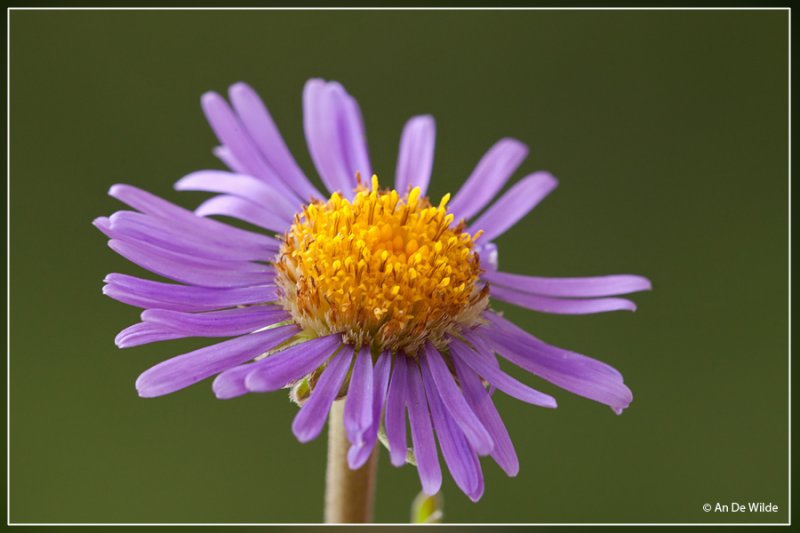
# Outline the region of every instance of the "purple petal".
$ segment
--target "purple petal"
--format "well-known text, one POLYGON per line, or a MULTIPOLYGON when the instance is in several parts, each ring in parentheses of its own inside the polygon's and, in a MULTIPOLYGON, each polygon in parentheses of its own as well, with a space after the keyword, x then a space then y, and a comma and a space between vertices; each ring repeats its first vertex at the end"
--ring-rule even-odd
POLYGON ((251 359, 262 353, 266 352, 300 332, 296 326, 288 325, 239 337, 181 355, 160 363, 141 374, 136 382, 136 387, 141 397, 156 397, 171 393, 189 386, 215 374, 251 359))
POLYGON ((110 297, 127 304, 143 308, 157 308, 181 311, 207 311, 243 305, 269 302, 276 300, 275 285, 267 285, 222 289, 177 285, 147 280, 122 274, 113 273, 106 276, 103 293, 110 297))
POLYGON ((277 323, 289 320, 291 316, 280 307, 272 306, 252 306, 248 307, 201 313, 190 313, 161 309, 147 309, 142 314, 142 321, 156 324, 171 330, 183 333, 188 336, 207 337, 236 336, 252 332, 277 323))
POLYGON ((261 360, 254 363, 237 366, 224 371, 217 376, 212 383, 212 389, 217 399, 230 399, 242 396, 249 392, 244 383, 247 375, 254 370, 251 367, 264 360, 261 360))
POLYGON ((405 419, 407 388, 407 376, 408 370, 406 356, 397 353, 394 358, 394 366, 391 376, 386 403, 384 422, 389 447, 391 463, 397 467, 401 466, 406 463, 407 449, 406 424, 405 419))
POLYGON ((516 476, 519 470, 519 462, 511 439, 499 414, 492 401, 490 394, 484 387, 478 375, 465 365, 463 361, 456 357, 453 362, 465 399, 492 436, 494 446, 490 455, 509 476, 516 476))
POLYGON ((257 204, 235 196, 227 195, 219 195, 208 199, 198 206, 195 211, 196 215, 205 217, 214 215, 229 216, 272 231, 276 233, 284 233, 290 225, 278 215, 261 207, 257 204))
POLYGON ((240 396, 250 392, 262 392, 268 390, 276 390, 295 380, 305 376, 323 364, 326 359, 335 352, 341 342, 341 338, 338 334, 324 337, 320 337, 299 343, 258 361, 238 366, 222 372, 213 382, 212 389, 218 399, 228 399, 240 396), (267 383, 260 381, 257 377, 251 380, 251 385, 256 385, 251 389, 247 389, 247 380, 251 375, 256 376, 260 373, 269 379, 269 387, 261 387, 267 383))
POLYGON ((377 440, 377 436, 389 381, 392 357, 390 352, 383 352, 378 358, 374 368, 373 375, 372 421, 370 427, 362 435, 363 443, 352 445, 348 451, 348 464, 351 470, 360 469, 369 458, 377 440))
POLYGON ((118 238, 131 242, 143 242, 192 256, 221 260, 244 260, 271 261, 274 257, 279 248, 278 241, 274 241, 274 247, 257 250, 248 247, 242 248, 225 245, 206 239, 203 233, 189 232, 180 228, 175 228, 164 221, 138 212, 128 211, 117 211, 108 220, 108 224, 103 231, 112 238, 118 238))
POLYGON ((304 116, 304 126, 308 147, 317 170, 330 192, 339 191, 345 198, 353 198, 356 185, 355 174, 360 173, 363 179, 367 179, 372 175, 367 153, 366 140, 360 111, 354 99, 348 95, 341 85, 334 82, 326 83, 318 78, 307 81, 303 94, 304 116))
POLYGON ((224 164, 234 172, 238 174, 243 174, 247 175, 248 171, 235 157, 229 148, 225 146, 217 146, 212 151, 215 156, 224 164))
POLYGON ((228 337, 246 334, 287 319, 289 315, 279 308, 271 308, 272 321, 264 317, 262 313, 252 314, 253 307, 249 309, 234 309, 201 314, 176 312, 162 309, 149 309, 142 313, 142 321, 121 331, 115 338, 115 344, 120 348, 128 348, 155 342, 190 337, 228 337))
POLYGON ((364 123, 360 108, 356 100, 337 82, 330 82, 329 86, 334 100, 334 105, 338 110, 338 128, 340 132, 340 139, 346 156, 347 166, 351 175, 353 176, 360 173, 367 183, 372 174, 372 170, 368 155, 367 140, 364 123))
POLYGON ((493 444, 491 437, 467 403, 455 382, 444 360, 437 350, 431 345, 426 345, 421 362, 422 366, 427 366, 447 409, 464 433, 470 443, 480 455, 486 455, 491 451, 493 444))
POLYGON ((426 115, 411 118, 404 127, 400 143, 395 182, 395 189, 401 194, 405 193, 409 188, 420 187, 422 197, 426 194, 433 166, 435 139, 435 123, 433 117, 426 115))
POLYGON ((480 230, 484 230, 483 239, 490 241, 501 235, 529 212, 557 186, 558 182, 553 176, 546 172, 536 172, 524 178, 512 187, 476 220, 470 226, 467 231, 472 234, 480 230))
POLYGON ((263 157, 285 183, 303 200, 307 202, 312 198, 324 198, 309 181, 291 154, 283 138, 264 104, 255 91, 247 84, 240 82, 231 86, 229 90, 229 97, 237 114, 247 130, 251 138, 263 157))
POLYGON ((623 310, 632 311, 636 310, 635 302, 622 298, 567 299, 542 296, 522 292, 518 289, 499 286, 490 286, 490 297, 522 307, 536 311, 553 314, 569 314, 574 315, 598 313, 623 310))
POLYGON ((348 389, 343 417, 345 430, 351 444, 363 443, 363 432, 369 429, 372 422, 373 380, 373 364, 370 349, 362 347, 357 355, 348 389))
POLYGON ((330 139, 335 133, 334 120, 329 117, 330 113, 326 97, 324 97, 326 85, 322 79, 311 79, 305 84, 303 94, 303 107, 304 129, 308 148, 319 175, 329 192, 339 191, 346 195, 355 184, 344 170, 339 168, 338 159, 330 139))
POLYGON ((105 217, 101 216, 96 218, 91 223, 107 236, 110 238, 114 238, 112 236, 111 225, 109 217, 105 217))
POLYGON ((452 339, 449 346, 453 361, 457 359, 463 362, 493 386, 511 396, 527 403, 544 407, 555 408, 557 404, 555 399, 549 395, 542 393, 527 386, 500 370, 493 355, 489 352, 473 350, 456 339, 452 339))
POLYGON ((180 227, 194 232, 201 233, 210 240, 232 246, 256 248, 270 247, 275 240, 271 237, 238 228, 213 220, 201 217, 192 212, 135 187, 118 183, 110 188, 109 195, 142 212, 164 220, 171 225, 180 227))
POLYGON ((429 409, 426 400, 425 393, 422 382, 422 376, 416 364, 408 363, 408 394, 406 402, 408 409, 410 427, 414 452, 423 492, 429 495, 435 495, 441 487, 442 477, 438 460, 436 443, 434 438, 429 409))
POLYGON ((267 183, 248 175, 238 174, 216 170, 202 170, 188 174, 175 183, 174 188, 178 190, 189 190, 221 193, 232 195, 251 202, 278 215, 289 226, 293 221, 294 213, 300 211, 300 204, 284 197, 267 183))
POLYGON ((471 334, 482 339, 503 357, 518 366, 566 390, 610 406, 618 415, 632 402, 632 393, 624 383, 621 374, 611 366, 586 356, 546 344, 505 319, 493 313, 483 313, 490 322, 489 326, 479 328, 471 334))
POLYGON ((335 399, 348 372, 353 355, 353 347, 345 344, 339 352, 331 361, 320 377, 309 398, 296 415, 292 425, 292 429, 299 442, 307 442, 317 437, 323 428, 332 404, 335 399))
MULTIPOLYGON (((189 240, 185 240, 180 236, 160 235, 152 231, 142 230, 141 227, 133 229, 129 223, 122 222, 123 229, 120 231, 120 223, 116 213, 110 217, 99 217, 91 222, 112 240, 143 246, 169 254, 176 254, 190 261, 195 261, 210 265, 225 265, 225 269, 235 268, 244 271, 252 271, 263 270, 265 267, 257 267, 245 260, 239 259, 231 259, 227 253, 214 253, 210 246, 194 244, 189 240)), ((246 250, 241 250, 241 254, 230 254, 234 256, 251 256, 255 254, 246 250)), ((140 213, 128 212, 128 214, 135 215, 140 213)), ((264 249, 260 253, 264 255, 264 249)))
POLYGON ((422 374, 422 381, 424 385, 434 427, 444 459, 457 486, 474 501, 478 501, 483 493, 483 478, 478 458, 463 433, 444 407, 437 388, 427 366, 421 366, 422 374))
POLYGON ((155 324, 151 324, 143 322, 139 322, 121 331, 115 338, 115 343, 118 348, 128 348, 156 342, 187 337, 183 333, 174 331, 155 324))
POLYGON ((287 198, 300 200, 296 195, 261 157, 256 147, 237 116, 232 111, 225 100, 218 93, 208 92, 201 97, 201 106, 212 129, 221 143, 229 149, 238 163, 247 170, 246 174, 254 176, 268 183, 287 198))
POLYGON ((284 387, 288 384, 309 374, 323 364, 336 350, 341 344, 341 334, 334 334, 308 341, 275 354, 253 364, 251 371, 245 378, 244 385, 249 392, 270 392, 284 387))
POLYGON ((493 198, 515 171, 526 157, 529 149, 523 144, 515 139, 505 138, 497 142, 481 159, 472 173, 451 201, 448 210, 454 214, 457 220, 470 218, 481 210, 493 198))
POLYGON ((593 277, 563 278, 538 277, 493 271, 486 271, 480 276, 485 280, 490 282, 493 288, 500 285, 524 292, 553 297, 576 298, 601 297, 619 295, 648 290, 653 287, 647 278, 635 275, 613 275, 593 277))
POLYGON ((142 242, 134 243, 113 239, 108 242, 109 247, 127 259, 152 272, 177 281, 195 285, 210 287, 239 287, 263 284, 271 280, 272 275, 268 267, 261 267, 252 263, 237 262, 231 261, 227 262, 227 269, 223 263, 205 259, 199 259, 160 248, 142 242))

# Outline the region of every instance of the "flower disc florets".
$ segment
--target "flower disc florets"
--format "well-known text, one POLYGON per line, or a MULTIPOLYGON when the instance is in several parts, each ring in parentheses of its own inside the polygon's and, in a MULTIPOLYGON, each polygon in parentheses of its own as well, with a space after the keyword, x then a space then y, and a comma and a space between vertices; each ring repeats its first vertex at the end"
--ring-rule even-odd
POLYGON ((446 211, 449 194, 435 207, 415 188, 402 197, 396 190, 379 190, 377 177, 373 177, 371 191, 361 186, 351 202, 335 192, 327 202, 315 201, 304 207, 287 233, 276 263, 276 279, 282 303, 299 325, 321 336, 341 332, 346 342, 379 350, 401 351, 413 357, 426 340, 444 348, 446 336, 476 324, 486 305, 488 293, 476 286, 480 270, 480 260, 474 249, 474 237, 464 231, 463 223, 453 225, 454 216, 446 211))

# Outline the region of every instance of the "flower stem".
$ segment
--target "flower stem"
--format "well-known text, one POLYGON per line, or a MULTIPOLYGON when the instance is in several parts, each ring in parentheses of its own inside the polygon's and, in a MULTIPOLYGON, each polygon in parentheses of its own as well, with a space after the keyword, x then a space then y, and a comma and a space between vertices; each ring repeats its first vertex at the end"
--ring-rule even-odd
POLYGON ((345 400, 336 400, 332 406, 329 416, 328 447, 325 500, 325 523, 368 523, 372 521, 372 511, 377 469, 377 445, 365 465, 356 471, 350 469, 347 462, 347 452, 350 445, 346 435, 343 422, 345 400))

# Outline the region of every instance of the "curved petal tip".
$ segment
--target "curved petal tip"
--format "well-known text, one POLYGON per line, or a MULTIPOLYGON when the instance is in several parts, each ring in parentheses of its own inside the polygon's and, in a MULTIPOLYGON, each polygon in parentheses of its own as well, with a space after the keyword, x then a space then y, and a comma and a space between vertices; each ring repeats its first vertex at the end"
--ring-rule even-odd
POLYGON ((234 95, 247 94, 255 94, 254 89, 250 85, 242 81, 240 81, 233 84, 229 87, 229 96, 233 97, 234 95))

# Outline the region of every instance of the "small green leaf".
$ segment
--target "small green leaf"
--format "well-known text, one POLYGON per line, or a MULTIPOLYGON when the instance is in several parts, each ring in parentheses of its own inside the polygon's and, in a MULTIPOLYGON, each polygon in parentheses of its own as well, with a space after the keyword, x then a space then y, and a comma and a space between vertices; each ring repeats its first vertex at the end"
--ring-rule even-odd
POLYGON ((443 518, 443 499, 440 492, 430 497, 421 491, 414 500, 412 504, 411 515, 411 522, 417 524, 426 524, 441 523, 443 518))

